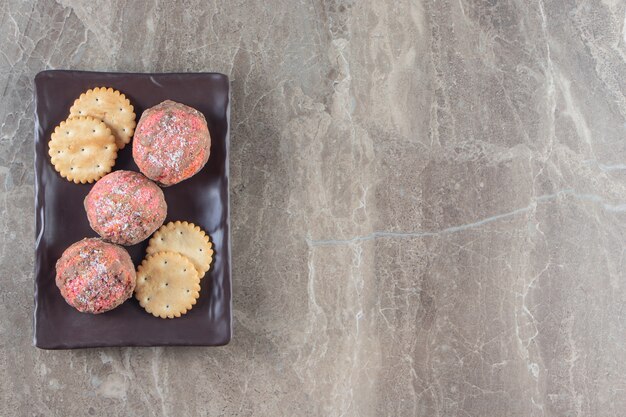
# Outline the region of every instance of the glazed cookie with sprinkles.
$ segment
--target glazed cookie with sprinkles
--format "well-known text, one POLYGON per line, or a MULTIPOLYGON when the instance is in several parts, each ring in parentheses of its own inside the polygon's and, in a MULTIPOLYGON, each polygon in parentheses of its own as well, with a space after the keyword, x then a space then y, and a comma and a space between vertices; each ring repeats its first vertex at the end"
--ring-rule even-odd
POLYGON ((195 268, 189 259, 179 254, 172 252, 159 252, 147 257, 137 269, 137 284, 135 290, 135 297, 146 311, 156 317, 165 318, 174 318, 186 314, 195 304, 199 297, 200 285, 200 278, 195 268))
POLYGON ((204 167, 210 157, 211 138, 206 119, 203 113, 189 106, 169 100, 167 100, 144 111, 138 123, 133 142, 133 158, 141 172, 149 178, 164 186, 170 186, 192 177, 204 167))
POLYGON ((133 171, 119 170, 105 176, 94 185, 84 200, 84 204, 90 226, 103 238, 117 244, 130 246, 136 244, 146 239, 163 224, 167 214, 167 205, 162 190, 154 183, 141 174, 133 171))
POLYGON ((134 108, 124 94, 111 88, 99 87, 87 91, 81 94, 75 101, 70 110, 70 117, 83 116, 91 116, 101 120, 113 131, 118 149, 123 149, 131 140, 136 125, 134 108))
POLYGON ((81 312, 86 313, 98 314, 114 309, 132 296, 135 287, 136 273, 131 259, 127 251, 121 247, 101 240, 97 238, 87 238, 73 244, 65 250, 56 264, 56 275, 55 282, 66 302, 81 312))

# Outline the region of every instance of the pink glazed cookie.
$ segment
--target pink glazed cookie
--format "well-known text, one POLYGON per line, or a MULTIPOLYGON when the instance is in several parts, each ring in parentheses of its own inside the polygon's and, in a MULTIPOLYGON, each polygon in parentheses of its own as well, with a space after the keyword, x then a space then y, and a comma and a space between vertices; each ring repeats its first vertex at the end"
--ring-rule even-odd
POLYGON ((95 184, 85 199, 84 204, 91 227, 103 238, 114 243, 125 245, 134 245, 146 239, 157 229, 162 225, 167 213, 167 207, 162 190, 154 183, 138 172, 119 170, 105 176, 95 184))
POLYGON ((56 284, 66 302, 81 312, 96 314, 108 311, 118 306, 131 297, 135 288, 136 275, 133 263, 127 251, 122 247, 105 242, 97 238, 87 238, 75 243, 66 249, 56 264, 56 284))
POLYGON ((194 108, 173 101, 167 100, 143 112, 136 128, 133 143, 133 157, 141 172, 149 178, 165 186, 173 185, 191 177, 201 170, 207 162, 210 154, 211 138, 204 115, 194 108))

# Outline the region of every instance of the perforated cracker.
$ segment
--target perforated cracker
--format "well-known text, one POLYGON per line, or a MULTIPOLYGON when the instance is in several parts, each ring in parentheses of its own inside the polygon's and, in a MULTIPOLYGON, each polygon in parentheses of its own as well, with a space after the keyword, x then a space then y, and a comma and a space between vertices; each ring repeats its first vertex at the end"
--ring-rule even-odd
POLYGON ((189 258, 197 270, 201 278, 210 268, 213 258, 214 251, 209 236, 199 227, 192 223, 177 221, 162 226, 151 238, 146 253, 151 254, 163 251, 169 251, 178 253, 189 258))
POLYGON ((70 117, 81 116, 91 116, 102 120, 106 125, 110 127, 116 139, 116 144, 119 149, 123 149, 130 141, 133 135, 136 124, 135 117, 134 108, 124 94, 111 88, 99 87, 87 91, 83 93, 75 101, 70 110, 70 117))
POLYGON ((157 317, 166 318, 179 317, 191 310, 199 295, 200 287, 199 283, 200 279, 196 270, 190 260, 179 254, 172 252, 160 252, 148 256, 138 268, 135 295, 141 306, 149 313, 157 317))
POLYGON ((117 157, 117 148, 115 144, 115 139, 111 131, 103 122, 92 117, 75 117, 62 122, 55 129, 49 142, 49 154, 54 168, 65 178, 76 183, 90 183, 95 181, 111 171, 117 157))

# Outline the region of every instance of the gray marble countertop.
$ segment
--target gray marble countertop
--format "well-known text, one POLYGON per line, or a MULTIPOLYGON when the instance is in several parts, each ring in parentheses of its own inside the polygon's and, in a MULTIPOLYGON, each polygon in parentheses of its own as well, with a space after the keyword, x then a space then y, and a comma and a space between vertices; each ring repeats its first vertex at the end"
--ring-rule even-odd
POLYGON ((273 1, 42 1, 0 0, 0 416, 626 416, 626 3, 619 1, 528 0, 273 1), (219 71, 232 78, 232 179, 234 339, 222 348, 125 348, 46 352, 32 347, 34 211, 33 204, 33 76, 48 68, 146 72, 219 71))

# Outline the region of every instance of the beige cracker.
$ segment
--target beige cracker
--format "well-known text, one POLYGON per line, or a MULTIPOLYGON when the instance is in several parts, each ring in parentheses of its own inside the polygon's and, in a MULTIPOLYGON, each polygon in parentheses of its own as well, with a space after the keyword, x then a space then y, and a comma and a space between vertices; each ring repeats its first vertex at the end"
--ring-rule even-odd
POLYGON ((213 257, 212 243, 206 233, 199 227, 192 223, 176 221, 162 226, 151 238, 146 253, 151 254, 163 251, 169 251, 178 253, 189 258, 197 270, 201 278, 209 270, 213 257))
POLYGON ((117 148, 115 144, 115 139, 111 131, 103 122, 92 117, 75 117, 62 122, 55 129, 49 142, 49 154, 55 169, 65 178, 76 183, 92 183, 111 171, 117 156, 117 148))
POLYGON ((70 117, 79 116, 91 116, 99 119, 106 123, 111 129, 116 139, 116 144, 119 149, 123 149, 131 140, 136 125, 134 109, 129 100, 120 92, 111 88, 101 87, 89 90, 81 95, 74 103, 70 109, 70 117))
POLYGON ((200 287, 199 283, 200 279, 192 263, 185 257, 179 254, 171 252, 160 252, 148 256, 138 268, 135 295, 141 306, 149 313, 157 317, 166 318, 180 317, 193 307, 199 295, 200 287))

